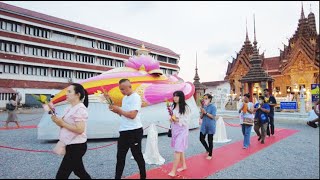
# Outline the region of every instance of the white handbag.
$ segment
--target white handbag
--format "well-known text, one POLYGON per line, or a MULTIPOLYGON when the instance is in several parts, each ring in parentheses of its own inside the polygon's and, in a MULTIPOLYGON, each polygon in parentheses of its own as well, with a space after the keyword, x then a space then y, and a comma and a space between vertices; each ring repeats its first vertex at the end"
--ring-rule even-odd
POLYGON ((54 153, 58 155, 61 155, 62 156, 66 154, 66 146, 63 142, 59 140, 53 150, 54 153))

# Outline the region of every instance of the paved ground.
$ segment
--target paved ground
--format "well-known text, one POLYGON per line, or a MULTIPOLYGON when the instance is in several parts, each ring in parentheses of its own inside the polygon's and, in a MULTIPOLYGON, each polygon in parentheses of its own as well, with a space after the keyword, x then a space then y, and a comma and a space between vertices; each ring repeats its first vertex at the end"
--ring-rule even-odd
MULTIPOLYGON (((276 127, 282 128, 297 129, 299 132, 271 146, 266 148, 227 168, 208 177, 209 179, 232 178, 238 179, 249 178, 291 179, 306 178, 319 179, 319 128, 315 129, 308 126, 302 123, 288 122, 276 122, 276 127)), ((62 159, 63 158, 53 154, 41 152, 29 152, 0 148, 0 178, 16 179, 31 178, 50 179, 54 178, 62 159)), ((88 151, 84 157, 84 163, 87 170, 92 177, 96 179, 114 178, 115 165, 116 161, 116 145, 112 145, 107 147, 95 150, 88 151)), ((37 140, 37 133, 36 129, 20 129, 16 130, 0 130, 0 146, 8 146, 18 148, 36 150, 51 150, 57 141, 43 141, 37 140)), ((200 129, 190 130, 189 143, 189 147, 185 155, 188 157, 205 152, 198 138, 200 129)), ((163 134, 159 136, 159 149, 160 153, 167 162, 172 162, 173 158, 173 152, 170 146, 170 138, 163 134)), ((30 113, 26 114, 18 114, 22 125, 26 126, 38 124, 41 114, 37 113, 35 114, 30 113)), ((130 159, 132 152, 128 152, 126 164, 123 176, 129 176, 139 171, 135 161, 130 159)), ((227 126, 227 130, 228 138, 233 140, 230 143, 243 139, 240 128, 227 126)), ((117 139, 100 139, 98 140, 89 140, 88 147, 92 148, 106 145, 114 142, 117 139)), ((3 126, 7 115, 6 113, 0 113, 0 125, 3 126)), ((156 165, 146 165, 148 170, 159 166, 156 165)), ((236 124, 239 120, 226 120, 227 122, 236 124)), ((219 144, 215 143, 214 149, 227 144, 219 144)), ((146 137, 143 140, 143 150, 145 149, 146 137)), ((76 175, 72 174, 70 179, 77 179, 76 175)), ((213 157, 216 158, 224 158, 222 157, 213 157)))

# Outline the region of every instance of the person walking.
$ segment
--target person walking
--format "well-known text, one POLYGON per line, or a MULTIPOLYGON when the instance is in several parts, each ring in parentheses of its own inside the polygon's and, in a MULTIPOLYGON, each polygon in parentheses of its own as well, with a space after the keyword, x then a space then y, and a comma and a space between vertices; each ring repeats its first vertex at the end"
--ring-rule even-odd
POLYGON ((216 107, 211 103, 212 101, 213 96, 209 94, 205 94, 203 97, 204 102, 204 106, 200 108, 201 113, 200 118, 203 119, 202 122, 200 132, 200 141, 206 150, 206 151, 208 154, 209 155, 205 158, 209 160, 212 159, 213 143, 213 137, 216 131, 216 122, 215 118, 216 114, 216 107), (206 135, 208 135, 208 145, 207 142, 205 140, 206 135))
POLYGON ((189 128, 188 124, 190 120, 190 117, 191 111, 186 102, 185 101, 185 96, 183 92, 181 91, 177 91, 173 93, 173 115, 170 119, 171 123, 172 135, 171 142, 171 146, 174 150, 174 159, 172 168, 168 175, 172 177, 176 176, 176 172, 180 172, 185 170, 187 169, 187 165, 185 159, 185 153, 184 153, 188 146, 189 128), (181 163, 182 167, 178 168, 179 163, 181 163))
POLYGON ((8 114, 7 119, 5 124, 5 128, 8 128, 8 124, 11 122, 17 123, 16 124, 18 129, 19 127, 20 129, 19 121, 18 123, 18 118, 16 112, 17 107, 18 103, 17 102, 17 98, 16 94, 13 94, 9 100, 9 102, 8 106, 11 106, 12 108, 13 109, 8 109, 8 114))
POLYGON ((250 145, 250 140, 251 130, 254 123, 254 114, 253 116, 254 111, 254 107, 252 102, 249 102, 250 95, 248 94, 244 94, 243 98, 243 102, 242 105, 239 110, 240 116, 240 122, 242 129, 242 133, 244 137, 243 145, 243 149, 247 149, 250 145))
POLYGON ((65 114, 62 118, 52 115, 51 118, 56 125, 60 127, 59 141, 66 145, 65 150, 66 150, 65 154, 58 171, 56 175, 56 179, 67 179, 72 172, 81 179, 91 179, 91 177, 85 169, 83 162, 83 157, 87 150, 87 137, 86 133, 87 129, 88 111, 87 108, 89 103, 88 100, 88 94, 81 84, 73 83, 67 89, 67 100, 71 106, 67 107, 65 114))
POLYGON ((275 97, 269 94, 269 90, 268 89, 264 89, 265 102, 269 104, 270 108, 270 112, 268 113, 269 121, 267 128, 267 135, 269 136, 271 135, 269 134, 274 135, 274 127, 275 129, 274 122, 274 109, 277 104, 275 97))
POLYGON ((259 96, 259 101, 254 107, 255 116, 254 123, 254 129, 259 138, 258 139, 259 142, 261 139, 261 144, 263 144, 265 143, 265 139, 268 123, 269 119, 268 118, 268 114, 270 111, 270 106, 266 103, 265 102, 265 97, 263 96, 259 96), (261 128, 261 132, 260 134, 260 130, 261 128))
MULTIPOLYGON (((132 154, 134 158, 138 165, 140 172, 140 179, 146 179, 146 175, 145 162, 142 152, 141 144, 143 136, 143 130, 141 120, 140 118, 141 114, 141 108, 142 102, 140 97, 137 93, 133 91, 130 81, 127 79, 121 79, 119 82, 119 86, 121 93, 125 96, 122 100, 122 107, 114 105, 109 105, 109 109, 113 112, 121 116, 120 121, 120 125, 119 129, 120 137, 118 138, 117 155, 116 171, 115 175, 115 179, 121 179, 125 165, 126 155, 129 149, 131 149, 132 154)), ((106 98, 110 98, 108 94, 104 94, 106 98)))

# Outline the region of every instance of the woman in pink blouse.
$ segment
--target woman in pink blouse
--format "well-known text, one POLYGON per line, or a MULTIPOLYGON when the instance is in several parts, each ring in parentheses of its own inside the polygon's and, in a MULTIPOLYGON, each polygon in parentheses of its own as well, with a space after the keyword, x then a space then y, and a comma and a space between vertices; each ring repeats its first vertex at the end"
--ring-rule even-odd
POLYGON ((73 83, 68 87, 67 92, 67 100, 70 104, 62 118, 60 118, 54 115, 50 118, 61 128, 60 131, 59 140, 66 145, 66 153, 62 161, 59 169, 56 176, 56 179, 67 179, 73 171, 80 179, 91 179, 90 175, 87 172, 84 167, 82 158, 87 150, 87 138, 86 131, 87 127, 88 113, 87 109, 88 105, 88 94, 81 84, 73 83))

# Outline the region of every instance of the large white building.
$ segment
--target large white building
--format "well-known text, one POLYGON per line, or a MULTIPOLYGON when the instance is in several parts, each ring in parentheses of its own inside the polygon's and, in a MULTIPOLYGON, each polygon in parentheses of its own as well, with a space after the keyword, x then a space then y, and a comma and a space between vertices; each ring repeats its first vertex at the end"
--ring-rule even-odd
POLYGON ((72 82, 78 82, 83 79, 89 78, 100 74, 113 68, 124 66, 124 61, 128 60, 130 56, 134 55, 136 50, 144 44, 147 49, 151 51, 150 55, 155 59, 160 61, 160 67, 165 74, 175 74, 179 72, 179 64, 180 55, 167 48, 107 31, 69 21, 10 5, 0 2, 0 108, 3 108, 13 93, 19 92, 22 98, 22 104, 27 104, 31 105, 36 103, 30 94, 45 94, 49 96, 55 94, 72 82))

